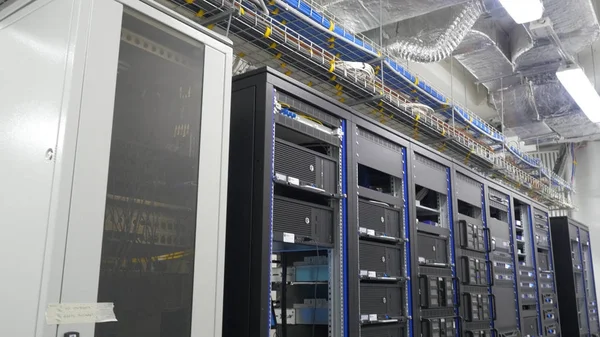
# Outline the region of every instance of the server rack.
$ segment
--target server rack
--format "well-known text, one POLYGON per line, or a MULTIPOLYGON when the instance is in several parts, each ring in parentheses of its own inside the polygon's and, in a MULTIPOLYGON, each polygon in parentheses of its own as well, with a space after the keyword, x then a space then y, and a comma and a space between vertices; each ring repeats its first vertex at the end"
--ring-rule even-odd
POLYGON ((364 119, 315 91, 272 71, 262 69, 237 77, 234 82, 231 167, 244 170, 230 169, 229 217, 224 330, 225 336, 246 336, 253 330, 264 336, 273 331, 286 336, 311 335, 355 337, 362 336, 482 337, 549 336, 547 328, 558 325, 558 314, 546 321, 538 317, 550 308, 539 304, 554 290, 537 281, 552 274, 551 247, 544 244, 543 216, 547 210, 541 205, 476 173, 466 166, 404 138, 394 130, 364 119))
POLYGON ((313 336, 317 337, 342 336, 346 333, 346 303, 345 299, 346 247, 346 122, 349 115, 347 111, 315 91, 308 90, 297 82, 290 81, 267 69, 261 69, 234 78, 232 101, 231 140, 227 226, 227 236, 223 336, 268 336, 276 333, 279 337, 313 336))
POLYGON ((581 247, 583 275, 585 283, 586 301, 588 305, 587 314, 588 312, 588 320, 590 329, 590 333, 592 336, 600 334, 600 325, 598 315, 597 297, 596 295, 594 274, 589 231, 584 226, 580 226, 579 233, 581 247))
POLYGON ((350 154, 349 173, 350 181, 349 194, 348 250, 349 268, 349 328, 350 336, 375 336, 398 337, 412 336, 413 325, 411 320, 412 308, 412 292, 410 279, 411 253, 407 201, 408 180, 407 175, 407 142, 385 129, 359 118, 355 118, 349 125, 351 139, 349 149, 350 154))
POLYGON ((412 225, 412 243, 415 248, 413 252, 413 266, 412 271, 414 288, 413 293, 416 300, 413 318, 416 328, 416 336, 440 337, 444 336, 449 337, 458 335, 458 302, 460 298, 456 296, 457 275, 454 245, 453 207, 452 198, 451 169, 452 162, 423 147, 413 144, 410 149, 411 181, 409 188, 410 221, 412 225))
POLYGON ((485 195, 485 184, 470 172, 455 165, 453 182, 454 188, 455 219, 454 223, 457 281, 460 285, 457 296, 459 296, 461 330, 464 337, 490 337, 495 330, 494 321, 498 319, 496 294, 492 292, 491 288, 495 283, 493 264, 490 255, 493 247, 492 234, 488 225, 485 195))
POLYGON ((542 335, 542 329, 539 317, 540 311, 539 300, 537 264, 534 245, 535 241, 532 231, 532 207, 530 203, 527 199, 517 196, 512 199, 512 214, 515 231, 515 244, 514 254, 516 261, 517 278, 519 291, 519 304, 521 329, 524 336, 538 336, 542 335))
POLYGON ((547 212, 537 207, 534 207, 532 226, 532 234, 535 239, 534 242, 536 263, 538 276, 538 282, 540 310, 538 316, 543 336, 561 336, 559 323, 560 321, 557 292, 554 272, 555 272, 553 257, 548 215, 547 212))
POLYGON ((594 283, 594 278, 591 257, 591 248, 589 238, 589 228, 583 224, 567 217, 552 217, 550 221, 550 227, 554 260, 556 261, 556 284, 557 282, 560 315, 563 321, 568 323, 561 325, 561 332, 563 336, 599 336, 597 301, 594 283))

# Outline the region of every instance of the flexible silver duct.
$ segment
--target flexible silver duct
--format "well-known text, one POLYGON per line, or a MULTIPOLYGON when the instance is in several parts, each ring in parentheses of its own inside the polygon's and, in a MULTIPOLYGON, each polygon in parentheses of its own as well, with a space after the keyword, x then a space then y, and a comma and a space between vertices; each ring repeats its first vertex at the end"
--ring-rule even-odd
POLYGON ((458 13, 449 25, 440 29, 435 29, 425 34, 404 38, 397 35, 394 39, 388 40, 385 50, 390 54, 400 58, 415 62, 424 63, 438 62, 450 56, 453 52, 467 35, 477 20, 483 12, 482 6, 477 2, 473 2, 459 6, 458 13))
MULTIPOLYGON (((416 17, 441 9, 470 1, 471 0, 312 0, 324 6, 330 12, 334 14, 337 22, 344 25, 345 28, 358 33, 362 33, 370 30, 379 28, 382 25, 393 23, 416 17)), ((379 42, 379 34, 375 41, 379 42)))

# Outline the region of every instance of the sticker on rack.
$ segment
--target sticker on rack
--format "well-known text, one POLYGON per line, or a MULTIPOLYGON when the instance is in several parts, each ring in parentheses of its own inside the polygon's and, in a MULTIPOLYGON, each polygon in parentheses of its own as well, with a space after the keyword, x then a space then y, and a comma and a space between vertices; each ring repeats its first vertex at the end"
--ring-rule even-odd
POLYGON ((368 321, 369 319, 369 315, 361 315, 361 321, 368 321))
POLYGON ((371 236, 375 236, 375 231, 372 229, 368 229, 367 232, 367 234, 371 236))
POLYGON ((114 312, 114 303, 57 303, 57 304, 48 304, 45 315, 46 317, 46 323, 50 325, 67 324, 92 323, 117 322, 114 312))
POLYGON ((287 176, 283 174, 279 173, 276 173, 276 179, 280 181, 287 181, 287 176))
POLYGON ((369 317, 369 321, 377 321, 378 319, 377 314, 370 314, 369 317))
POLYGON ((377 276, 376 272, 374 271, 369 271, 368 273, 368 277, 372 278, 376 278, 377 276))
POLYGON ((360 276, 368 276, 368 271, 366 270, 360 270, 360 276))
POLYGON ((365 234, 367 233, 367 228, 363 227, 359 227, 359 232, 365 234))
POLYGON ((292 233, 288 233, 284 232, 283 235, 283 242, 291 243, 295 243, 295 235, 292 233))
POLYGON ((300 184, 300 182, 298 178, 288 177, 288 183, 294 185, 299 186, 300 184))

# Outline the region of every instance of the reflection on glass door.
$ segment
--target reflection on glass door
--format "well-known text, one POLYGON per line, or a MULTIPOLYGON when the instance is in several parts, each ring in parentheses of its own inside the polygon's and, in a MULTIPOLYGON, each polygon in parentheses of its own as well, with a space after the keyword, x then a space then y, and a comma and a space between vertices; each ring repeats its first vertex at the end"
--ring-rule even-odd
POLYGON ((156 22, 125 13, 123 17, 119 59, 104 227, 98 302, 114 302, 118 322, 97 324, 95 337, 189 337, 191 328, 194 254, 198 185, 202 80, 204 47, 156 22))

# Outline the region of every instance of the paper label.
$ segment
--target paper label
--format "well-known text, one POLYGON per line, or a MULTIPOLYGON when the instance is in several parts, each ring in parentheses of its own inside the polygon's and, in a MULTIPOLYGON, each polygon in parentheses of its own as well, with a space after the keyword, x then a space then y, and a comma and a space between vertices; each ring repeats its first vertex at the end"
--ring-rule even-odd
POLYGON ((375 231, 371 229, 368 229, 367 232, 368 235, 375 236, 375 231))
POLYGON ((365 321, 369 320, 369 315, 361 315, 361 321, 365 321))
POLYGON ((418 260, 420 262, 424 262, 422 263, 426 262, 426 259, 423 257, 419 257, 418 260))
POLYGON ((368 273, 368 277, 375 278, 377 277, 377 275, 375 271, 369 271, 368 273))
POLYGON ((369 321, 376 321, 378 320, 377 315, 378 314, 370 314, 369 317, 369 321))
POLYGON ((291 243, 295 243, 295 235, 292 233, 288 233, 284 232, 283 235, 283 242, 291 243))
POLYGON ((114 307, 114 303, 62 303, 60 304, 49 304, 46 311, 46 323, 50 325, 59 324, 95 323, 112 322, 116 322, 117 320, 113 311, 114 307))
POLYGON ((365 233, 365 234, 367 233, 367 229, 364 227, 360 227, 359 230, 360 233, 365 233))
POLYGON ((283 174, 279 173, 276 173, 276 179, 280 181, 285 181, 287 180, 287 176, 283 174))
POLYGON ((368 275, 368 271, 366 270, 360 270, 360 276, 366 276, 368 275))
POLYGON ((288 177, 288 183, 292 184, 293 185, 299 186, 300 184, 299 179, 291 177, 288 177))

